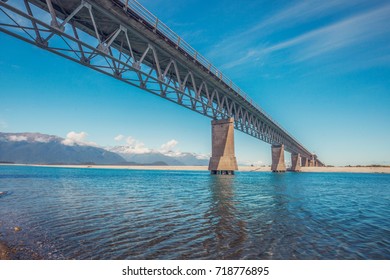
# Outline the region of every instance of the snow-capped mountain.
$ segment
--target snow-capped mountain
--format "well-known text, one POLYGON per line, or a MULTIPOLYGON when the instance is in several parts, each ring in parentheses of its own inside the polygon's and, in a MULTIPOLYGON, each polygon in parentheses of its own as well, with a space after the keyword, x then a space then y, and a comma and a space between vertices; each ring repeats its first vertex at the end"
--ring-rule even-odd
POLYGON ((114 153, 101 148, 69 141, 69 140, 55 136, 38 133, 0 133, 0 162, 36 164, 121 164, 126 161, 122 157, 114 153))
POLYGON ((38 133, 0 133, 0 162, 34 164, 97 164, 162 165, 174 165, 178 166, 185 165, 208 165, 208 157, 191 153, 187 153, 170 151, 158 151, 149 149, 145 149, 141 152, 137 151, 128 146, 119 146, 103 148, 92 142, 86 142, 83 135, 71 132, 67 136, 67 138, 62 138, 57 136, 38 133))
POLYGON ((105 148, 109 151, 114 152, 120 155, 125 159, 130 162, 135 162, 141 164, 152 164, 155 162, 164 162, 168 165, 178 166, 187 165, 196 165, 200 166, 204 165, 208 165, 208 158, 195 154, 191 153, 173 152, 169 152, 163 153, 159 151, 152 150, 141 153, 134 153, 134 151, 126 146, 117 146, 105 148))

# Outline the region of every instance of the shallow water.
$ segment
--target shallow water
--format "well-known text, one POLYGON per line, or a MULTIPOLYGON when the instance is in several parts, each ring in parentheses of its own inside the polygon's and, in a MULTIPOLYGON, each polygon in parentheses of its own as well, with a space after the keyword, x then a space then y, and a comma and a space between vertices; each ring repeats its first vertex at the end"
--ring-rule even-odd
POLYGON ((22 259, 230 259, 390 259, 390 175, 384 174, 297 173, 237 172, 235 176, 210 176, 207 172, 82 169, 40 167, 0 166, 0 192, 4 192, 0 199, 0 238, 13 248, 13 258, 22 259), (13 230, 17 225, 22 231, 13 230))

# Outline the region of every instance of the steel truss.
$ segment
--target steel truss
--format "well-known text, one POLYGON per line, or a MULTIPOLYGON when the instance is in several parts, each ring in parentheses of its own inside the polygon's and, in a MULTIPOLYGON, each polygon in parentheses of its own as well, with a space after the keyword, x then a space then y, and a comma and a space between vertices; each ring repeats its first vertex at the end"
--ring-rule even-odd
MULTIPOLYGON (((65 11, 58 6, 61 1, 49 0, 44 1, 32 0, 0 0, 0 31, 61 56, 149 92, 213 119, 234 118, 235 128, 245 133, 271 144, 284 144, 286 150, 292 153, 298 153, 302 156, 310 159, 314 156, 274 121, 260 108, 249 101, 222 81, 221 75, 212 72, 197 61, 195 57, 188 57, 187 53, 180 48, 180 43, 171 47, 181 53, 181 57, 172 56, 158 44, 139 35, 139 30, 134 30, 132 26, 110 14, 109 10, 102 9, 95 1, 79 1, 72 11, 65 11), (107 33, 106 22, 110 19, 111 32, 107 33)), ((129 17, 136 16, 139 24, 146 23, 126 5, 123 12, 129 17)), ((145 32, 152 32, 163 37, 157 28, 151 31, 145 28, 145 32)), ((173 44, 167 38, 163 38, 165 43, 173 44)), ((120 6, 121 1, 111 1, 120 6)))

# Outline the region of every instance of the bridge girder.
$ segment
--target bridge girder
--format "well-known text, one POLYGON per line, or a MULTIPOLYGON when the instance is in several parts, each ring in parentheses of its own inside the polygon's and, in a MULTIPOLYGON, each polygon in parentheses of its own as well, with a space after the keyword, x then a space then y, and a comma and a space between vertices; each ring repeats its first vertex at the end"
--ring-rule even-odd
POLYGON ((180 37, 177 45, 166 48, 166 45, 173 44, 156 28, 150 31, 144 21, 120 0, 111 1, 104 0, 94 1, 85 1, 25 0, 21 1, 0 2, 0 31, 100 72, 137 87, 201 114, 216 120, 234 117, 234 128, 272 145, 283 144, 287 151, 309 158, 314 156, 250 100, 249 101, 226 84, 221 73, 213 73, 197 60, 197 56, 191 58, 180 46, 180 37), (141 36, 140 31, 149 32, 147 37, 141 36), (98 3, 108 5, 105 9, 98 3), (50 22, 43 20, 50 18, 50 22), (118 13, 123 13, 121 18, 118 13), (123 20, 127 16, 127 21, 123 20))

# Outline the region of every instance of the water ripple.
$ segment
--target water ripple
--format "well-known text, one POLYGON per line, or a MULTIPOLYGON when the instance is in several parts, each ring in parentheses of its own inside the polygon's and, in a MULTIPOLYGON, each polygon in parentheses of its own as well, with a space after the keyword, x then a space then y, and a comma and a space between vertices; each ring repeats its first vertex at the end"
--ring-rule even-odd
POLYGON ((13 257, 19 259, 251 259, 390 259, 390 176, 379 174, 307 174, 237 173, 236 177, 212 176, 204 172, 73 169, 33 167, 10 167, 0 166, 0 239, 5 240, 16 252, 13 257), (16 226, 23 230, 14 232, 16 226))

